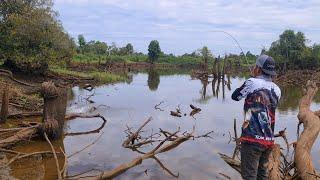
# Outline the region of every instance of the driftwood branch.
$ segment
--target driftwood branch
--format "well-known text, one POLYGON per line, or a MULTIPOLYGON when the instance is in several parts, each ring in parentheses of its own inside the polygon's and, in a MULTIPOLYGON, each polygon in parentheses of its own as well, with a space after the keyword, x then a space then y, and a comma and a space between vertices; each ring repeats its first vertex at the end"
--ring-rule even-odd
POLYGON ((143 127, 145 127, 152 119, 150 116, 137 130, 136 132, 130 134, 127 139, 123 142, 122 146, 126 148, 130 148, 130 147, 134 146, 135 142, 137 139, 139 135, 139 134, 143 127))
POLYGON ((165 111, 159 107, 163 102, 164 104, 164 101, 159 102, 161 103, 155 105, 154 108, 154 109, 162 111, 165 111))
POLYGON ((190 113, 190 117, 191 115, 193 118, 193 116, 201 111, 201 109, 191 104, 190 106, 192 110, 190 113))
POLYGON ((65 117, 66 120, 70 120, 76 118, 101 118, 101 119, 103 122, 100 127, 94 130, 87 131, 83 132, 77 132, 65 133, 65 136, 69 136, 82 135, 87 134, 98 133, 103 129, 107 122, 107 121, 103 116, 99 114, 93 115, 77 114, 70 114, 65 117))

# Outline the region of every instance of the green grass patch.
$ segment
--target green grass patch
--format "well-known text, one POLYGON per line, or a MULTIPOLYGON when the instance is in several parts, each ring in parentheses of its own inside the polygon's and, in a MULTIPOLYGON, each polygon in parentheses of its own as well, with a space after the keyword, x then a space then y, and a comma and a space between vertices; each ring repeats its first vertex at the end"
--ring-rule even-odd
POLYGON ((108 73, 96 71, 88 72, 83 72, 73 71, 65 68, 57 67, 50 67, 50 70, 56 73, 63 75, 67 75, 79 77, 86 78, 93 78, 98 81, 102 83, 112 83, 116 82, 125 81, 126 79, 126 77, 115 74, 108 73))

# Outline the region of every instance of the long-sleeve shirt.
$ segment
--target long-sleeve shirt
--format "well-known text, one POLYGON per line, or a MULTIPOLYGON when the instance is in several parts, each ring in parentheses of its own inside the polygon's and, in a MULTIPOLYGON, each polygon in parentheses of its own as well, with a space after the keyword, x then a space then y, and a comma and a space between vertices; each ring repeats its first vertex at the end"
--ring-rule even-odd
POLYGON ((269 147, 273 146, 274 142, 275 111, 281 96, 281 90, 276 84, 272 82, 271 78, 266 76, 261 75, 257 77, 246 80, 242 86, 234 91, 232 95, 232 100, 239 101, 245 97, 244 108, 244 116, 246 122, 242 128, 242 132, 240 140, 243 143, 256 144, 261 145, 265 147, 269 147))

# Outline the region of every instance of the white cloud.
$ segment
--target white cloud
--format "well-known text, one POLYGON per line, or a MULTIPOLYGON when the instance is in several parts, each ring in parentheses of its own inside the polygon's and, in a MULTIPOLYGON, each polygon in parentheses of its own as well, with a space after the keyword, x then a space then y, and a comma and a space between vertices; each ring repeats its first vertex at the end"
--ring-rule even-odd
POLYGON ((212 30, 224 30, 234 35, 244 47, 245 50, 250 50, 256 53, 260 52, 261 46, 268 46, 271 42, 275 40, 282 31, 288 28, 305 32, 308 38, 316 42, 320 43, 320 2, 316 0, 308 0, 304 1, 294 0, 285 1, 281 0, 263 0, 259 1, 245 0, 218 0, 214 1, 200 0, 178 0, 174 1, 170 0, 133 0, 129 1, 121 0, 57 0, 55 7, 60 13, 61 19, 66 29, 74 36, 80 33, 87 35, 91 38, 122 43, 131 41, 140 51, 145 51, 149 40, 156 38, 162 43, 171 46, 162 48, 169 52, 180 53, 191 51, 192 48, 199 47, 204 43, 208 44, 213 49, 217 49, 217 53, 239 51, 233 47, 228 38, 221 34, 208 32, 212 30))

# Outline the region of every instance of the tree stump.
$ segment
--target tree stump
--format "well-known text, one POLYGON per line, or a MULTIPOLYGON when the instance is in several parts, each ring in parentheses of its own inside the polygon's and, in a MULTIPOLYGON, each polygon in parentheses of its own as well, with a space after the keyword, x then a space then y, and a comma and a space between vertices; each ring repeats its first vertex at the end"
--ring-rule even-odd
POLYGON ((44 99, 43 116, 43 126, 39 129, 43 132, 41 133, 46 132, 46 133, 50 139, 57 139, 61 137, 63 129, 64 123, 64 119, 66 112, 67 97, 67 93, 66 88, 57 87, 53 82, 43 82, 41 88, 41 93, 44 99))
POLYGON ((310 110, 310 106, 315 95, 318 90, 318 88, 314 82, 308 81, 307 84, 304 95, 300 101, 298 118, 300 123, 303 123, 304 129, 297 141, 295 149, 295 153, 294 160, 297 171, 300 179, 305 180, 312 180, 317 178, 311 174, 315 173, 315 169, 312 161, 311 152, 312 147, 319 134, 320 128, 320 118, 316 114, 316 113, 310 110))
POLYGON ((7 86, 5 87, 4 88, 2 99, 1 111, 0 118, 0 123, 5 123, 8 116, 8 112, 9 100, 9 87, 7 86))

